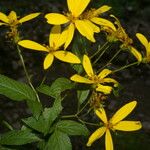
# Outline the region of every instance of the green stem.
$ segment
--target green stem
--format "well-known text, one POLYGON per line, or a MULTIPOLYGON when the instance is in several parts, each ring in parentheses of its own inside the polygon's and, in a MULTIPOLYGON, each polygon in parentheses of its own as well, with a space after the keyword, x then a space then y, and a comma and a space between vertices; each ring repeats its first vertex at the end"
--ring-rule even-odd
POLYGON ((107 64, 111 63, 115 58, 121 51, 123 49, 119 49, 115 54, 108 62, 107 64))
POLYGON ((77 118, 77 115, 75 114, 73 115, 65 115, 61 117, 63 118, 77 118))
POLYGON ((18 54, 19 56, 24 70, 28 83, 34 92, 38 101, 40 102, 39 96, 38 95, 34 87, 31 82, 29 75, 27 71, 23 57, 20 49, 18 45, 17 44, 17 48, 18 54))
POLYGON ((135 62, 133 63, 132 63, 128 65, 126 65, 120 68, 113 71, 113 73, 115 73, 119 71, 123 70, 127 68, 138 64, 140 62, 135 62))
POLYGON ((108 45, 109 42, 108 41, 106 42, 101 46, 103 47, 98 47, 98 50, 89 58, 91 59, 104 49, 105 46, 108 45))
POLYGON ((94 64, 96 64, 99 59, 100 59, 110 46, 111 45, 108 45, 97 58, 93 63, 94 64))
POLYGON ((89 102, 88 100, 85 105, 77 112, 77 115, 79 115, 84 109, 88 104, 89 102))
POLYGON ((121 51, 123 49, 119 49, 111 59, 101 68, 99 69, 102 70, 113 61, 116 57, 121 51))
POLYGON ((99 126, 99 124, 97 124, 89 122, 84 121, 78 117, 78 119, 77 117, 78 121, 82 122, 81 123, 93 126, 99 126))
POLYGON ((40 85, 44 84, 45 81, 47 77, 49 70, 50 69, 47 69, 43 78, 40 84, 40 85))
POLYGON ((76 115, 65 115, 67 116, 62 116, 63 120, 64 119, 68 118, 66 119, 71 118, 77 118, 78 120, 79 121, 84 124, 95 126, 99 126, 99 124, 97 124, 85 121, 81 119, 76 115))

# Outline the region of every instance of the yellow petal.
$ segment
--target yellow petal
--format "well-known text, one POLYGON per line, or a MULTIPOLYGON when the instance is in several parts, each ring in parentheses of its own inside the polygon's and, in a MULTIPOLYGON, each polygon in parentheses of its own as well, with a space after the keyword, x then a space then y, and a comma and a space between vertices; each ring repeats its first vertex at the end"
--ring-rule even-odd
POLYGON ((88 141, 86 145, 88 146, 88 147, 92 145, 92 143, 98 139, 103 136, 106 130, 106 127, 102 127, 98 129, 90 136, 88 141))
POLYGON ((19 18, 19 23, 21 23, 31 20, 40 15, 40 13, 32 13, 28 15, 20 19, 19 18))
POLYGON ((75 23, 76 28, 77 28, 80 33, 81 34, 87 38, 89 40, 93 42, 95 42, 94 36, 94 32, 93 29, 86 21, 82 20, 76 20, 75 23))
POLYGON ((104 108, 98 108, 100 109, 96 109, 95 112, 98 117, 99 117, 106 125, 108 121, 107 120, 106 112, 105 112, 104 108))
POLYGON ((4 25, 8 25, 5 23, 0 22, 0 26, 4 25))
POLYGON ((78 4, 78 0, 67 0, 67 3, 69 11, 73 14, 75 11, 76 13, 76 7, 78 4))
POLYGON ((21 40, 23 41, 19 41, 18 44, 19 45, 25 48, 32 49, 33 50, 42 51, 49 52, 49 51, 46 47, 42 46, 42 45, 30 40, 21 40))
POLYGON ((91 1, 89 0, 67 0, 68 6, 69 9, 74 17, 78 17, 85 9, 89 3, 91 1))
POLYGON ((0 20, 6 23, 9 23, 9 19, 8 18, 4 13, 0 12, 0 20))
POLYGON ((54 51, 54 56, 58 59, 62 61, 70 63, 74 63, 78 64, 81 63, 80 59, 74 54, 70 52, 64 51, 56 51, 55 53, 54 51))
POLYGON ((140 62, 142 61, 142 56, 140 52, 137 51, 139 50, 137 50, 133 47, 131 47, 130 50, 130 52, 134 55, 136 59, 140 62))
POLYGON ((112 29, 114 31, 116 31, 116 28, 113 23, 106 19, 102 18, 95 17, 91 19, 91 21, 99 25, 108 27, 112 29))
POLYGON ((74 75, 69 79, 76 82, 89 84, 93 84, 93 81, 81 76, 77 74, 74 75))
POLYGON ((138 130, 142 128, 142 125, 140 121, 120 121, 120 122, 113 126, 113 129, 117 130, 126 131, 134 131, 138 130))
POLYGON ((89 77, 93 76, 94 74, 92 67, 91 62, 88 56, 86 55, 84 55, 83 58, 83 67, 85 71, 89 77))
POLYGON ((66 28, 63 32, 62 35, 62 39, 65 39, 65 43, 64 48, 66 49, 68 47, 72 40, 74 35, 75 27, 73 23, 72 23, 67 27, 66 28))
POLYGON ((114 83, 114 86, 117 87, 118 86, 118 82, 115 80, 111 78, 104 78, 103 81, 105 83, 114 83))
POLYGON ((149 41, 148 46, 146 50, 146 56, 150 58, 150 43, 149 41))
POLYGON ((148 41, 144 35, 140 33, 137 33, 136 36, 139 40, 145 47, 147 50, 148 42, 148 41))
POLYGON ((99 84, 98 83, 98 88, 97 86, 96 91, 102 92, 102 93, 106 94, 110 94, 112 90, 112 87, 99 84))
POLYGON ((11 11, 8 16, 9 20, 12 21, 16 21, 17 19, 17 15, 15 11, 11 11))
POLYGON ((57 25, 65 24, 65 23, 69 22, 69 21, 66 16, 63 15, 58 13, 48 13, 50 14, 46 14, 45 17, 46 18, 48 23, 50 24, 57 25))
POLYGON ((54 56, 50 53, 45 57, 43 67, 44 65, 44 69, 48 69, 52 64, 54 59, 54 56))
POLYGON ((111 7, 107 5, 103 5, 103 6, 97 9, 93 12, 94 14, 94 16, 96 16, 108 11, 112 8, 111 7))
POLYGON ((106 150, 113 150, 113 143, 111 135, 109 130, 106 130, 105 141, 105 146, 106 150))
POLYGON ((137 104, 137 102, 135 101, 131 101, 133 102, 130 102, 126 104, 117 111, 113 116, 110 121, 113 125, 114 125, 125 118, 127 116, 131 113, 137 104))
POLYGON ((98 75, 99 78, 102 79, 106 77, 107 76, 112 73, 112 71, 108 69, 103 69, 98 75))
POLYGON ((92 28, 95 33, 99 33, 100 32, 100 28, 94 24, 90 21, 89 20, 85 20, 88 25, 89 23, 90 28, 91 26, 92 28))
POLYGON ((54 26, 53 26, 49 35, 49 43, 50 47, 54 47, 52 48, 57 47, 57 44, 60 38, 61 32, 61 27, 58 25, 54 26))

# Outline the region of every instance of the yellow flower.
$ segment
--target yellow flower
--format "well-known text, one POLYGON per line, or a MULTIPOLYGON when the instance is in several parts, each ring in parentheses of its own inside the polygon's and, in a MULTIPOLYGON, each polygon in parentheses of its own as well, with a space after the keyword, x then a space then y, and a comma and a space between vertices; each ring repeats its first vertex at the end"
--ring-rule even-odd
POLYGON ((38 16, 39 15, 41 14, 39 13, 33 13, 26 16, 18 20, 18 18, 16 12, 12 11, 11 11, 8 16, 1 12, 0 13, 0 25, 7 25, 5 26, 15 27, 19 24, 21 24, 34 18, 38 16))
POLYGON ((59 50, 59 48, 63 45, 65 41, 64 42, 63 34, 61 34, 61 27, 59 26, 54 26, 51 30, 49 37, 49 46, 44 46, 33 41, 29 40, 23 40, 17 43, 21 46, 30 49, 40 51, 46 52, 48 53, 45 58, 44 61, 44 65, 43 63, 44 69, 48 69, 51 65, 55 57, 60 60, 65 62, 72 63, 80 63, 80 62, 79 58, 75 55, 73 53, 62 50, 59 50))
POLYGON ((132 46, 133 42, 133 41, 128 35, 125 31, 120 22, 118 18, 117 18, 113 15, 109 15, 115 19, 115 23, 114 24, 116 25, 110 24, 108 25, 110 26, 107 25, 103 27, 103 30, 107 32, 108 34, 107 36, 109 41, 113 42, 114 41, 118 41, 122 42, 121 48, 125 49, 129 49, 131 53, 135 56, 135 57, 140 63, 142 60, 142 56, 135 47, 132 46))
POLYGON ((108 69, 103 69, 98 75, 94 74, 94 71, 93 71, 91 63, 89 57, 86 55, 84 55, 83 58, 83 65, 84 69, 87 74, 87 77, 83 77, 77 74, 73 75, 70 79, 73 81, 81 83, 90 84, 96 85, 95 87, 97 92, 98 91, 103 92, 105 94, 110 94, 112 90, 112 87, 110 86, 104 85, 107 83, 114 83, 114 86, 117 86, 118 84, 119 83, 115 80, 111 78, 107 78, 105 77, 112 73, 112 71, 108 69))
POLYGON ((100 109, 95 110, 96 115, 102 120, 104 125, 98 129, 90 136, 88 141, 87 146, 91 146, 92 143, 104 135, 105 132, 105 144, 106 150, 113 150, 113 143, 110 131, 111 130, 116 131, 114 130, 127 131, 135 131, 141 129, 142 126, 140 121, 128 121, 126 120, 122 121, 125 117, 129 115, 135 107, 137 103, 136 101, 131 101, 133 102, 128 103, 122 107, 114 114, 110 120, 107 119, 106 113, 104 109, 102 108, 98 108, 100 109))
POLYGON ((89 40, 93 42, 95 42, 94 36, 94 32, 98 33, 100 31, 99 27, 92 23, 93 22, 99 22, 94 20, 96 20, 98 15, 109 10, 110 8, 109 6, 105 6, 98 9, 97 10, 95 9, 88 12, 84 13, 84 11, 89 3, 90 3, 90 0, 67 0, 67 1, 69 12, 64 15, 63 14, 55 13, 50 13, 45 16, 45 19, 46 17, 48 23, 51 24, 57 25, 66 24, 67 22, 68 26, 65 29, 66 37, 65 35, 66 40, 65 45, 65 50, 71 42, 73 38, 75 29, 76 27, 78 31, 89 40))
POLYGON ((143 58, 143 62, 150 62, 150 42, 148 42, 147 38, 142 34, 141 33, 137 33, 136 36, 144 47, 145 47, 146 51, 146 55, 144 59, 143 58))

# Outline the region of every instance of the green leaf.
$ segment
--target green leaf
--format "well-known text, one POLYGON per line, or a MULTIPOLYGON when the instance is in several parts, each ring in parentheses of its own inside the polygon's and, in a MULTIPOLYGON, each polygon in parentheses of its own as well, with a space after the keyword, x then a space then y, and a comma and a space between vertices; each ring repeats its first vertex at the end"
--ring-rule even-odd
POLYGON ((17 150, 13 148, 8 148, 1 146, 0 145, 0 150, 17 150))
POLYGON ((90 92, 90 90, 78 90, 77 93, 77 97, 80 105, 86 100, 90 92))
POLYGON ((37 86, 37 91, 41 92, 42 93, 51 97, 52 97, 56 98, 52 95, 54 94, 51 92, 51 87, 47 85, 44 84, 40 85, 38 88, 37 86))
POLYGON ((84 70, 82 64, 71 64, 72 68, 76 71, 77 71, 78 74, 81 74, 83 71, 84 70))
POLYGON ((41 116, 37 119, 39 120, 35 119, 37 118, 31 117, 24 119, 21 120, 27 125, 33 129, 38 131, 39 132, 44 133, 45 132, 45 128, 43 128, 43 125, 45 125, 45 121, 43 117, 41 116))
POLYGON ((66 90, 71 89, 75 86, 74 85, 69 79, 65 78, 59 78, 55 80, 50 87, 46 85, 42 85, 37 88, 38 91, 42 93, 52 97, 54 98, 58 98, 60 96, 61 92, 65 91, 66 90))
POLYGON ((46 145, 46 141, 45 140, 41 140, 43 141, 40 141, 37 145, 38 150, 44 150, 44 149, 46 145))
POLYGON ((43 112, 38 119, 33 118, 35 117, 31 117, 24 119, 21 120, 27 125, 35 130, 37 130, 37 131, 45 134, 45 135, 49 132, 51 125, 55 120, 58 116, 62 110, 61 101, 61 99, 56 99, 53 105, 53 107, 49 108, 45 108, 43 112), (43 127, 44 125, 44 129, 43 127))
POLYGON ((69 120, 63 120, 57 123, 57 129, 58 129, 63 132, 64 132, 69 135, 82 135, 86 136, 89 135, 89 131, 86 126, 82 124, 75 121, 69 120))
POLYGON ((34 116, 34 117, 38 118, 41 113, 41 112, 43 108, 42 109, 42 104, 36 100, 37 101, 33 101, 27 100, 28 107, 30 108, 34 116))
POLYGON ((29 100, 36 101, 36 96, 32 89, 27 85, 23 83, 16 81, 3 75, 0 75, 0 94, 4 95, 9 98, 16 101, 29 100))
POLYGON ((8 132, 1 135, 0 138, 0 144, 3 145, 23 145, 29 143, 40 141, 40 138, 36 136, 36 135, 32 133, 28 130, 22 130, 18 131, 15 130, 8 132))
POLYGON ((42 107, 41 103, 37 101, 36 95, 34 91, 33 91, 31 87, 26 84, 16 81, 3 75, 0 75, 0 94, 1 94, 11 99, 11 100, 20 101, 26 100, 28 105, 32 111, 34 115, 34 116, 38 117, 41 112, 42 108, 42 107))
POLYGON ((72 146, 70 140, 70 139, 66 133, 56 130, 55 131, 51 136, 49 139, 47 144, 44 150, 72 150, 72 146))

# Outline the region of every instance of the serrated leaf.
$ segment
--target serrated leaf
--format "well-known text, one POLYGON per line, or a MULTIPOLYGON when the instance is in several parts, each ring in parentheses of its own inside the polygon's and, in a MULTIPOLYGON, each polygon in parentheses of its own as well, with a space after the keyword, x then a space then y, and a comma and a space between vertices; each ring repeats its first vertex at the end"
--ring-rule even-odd
POLYGON ((23 83, 16 81, 3 75, 0 75, 0 94, 4 95, 9 98, 16 101, 29 100, 36 101, 36 96, 32 89, 27 85, 23 83))
POLYGON ((42 93, 51 97, 54 97, 53 93, 51 91, 51 87, 45 84, 40 85, 37 89, 37 91, 38 91, 42 93))
POLYGON ((34 91, 31 88, 31 87, 24 83, 19 82, 7 77, 3 75, 0 75, 0 94, 1 94, 11 99, 11 100, 20 101, 26 100, 28 105, 32 111, 34 115, 34 116, 38 117, 41 112, 42 108, 42 107, 41 103, 37 101, 36 95, 34 91))
POLYGON ((82 135, 86 136, 89 135, 89 131, 86 126, 82 124, 75 121, 69 120, 63 120, 57 123, 57 129, 58 129, 63 132, 64 132, 69 135, 82 135))
POLYGON ((24 119, 21 120, 27 125, 33 129, 38 131, 39 132, 44 133, 45 132, 45 128, 43 128, 44 121, 45 121, 43 117, 41 116, 37 119, 39 120, 35 119, 37 118, 31 117, 24 119))
POLYGON ((42 85, 36 89, 38 90, 38 91, 42 93, 52 97, 54 98, 58 98, 60 96, 61 92, 65 91, 66 90, 71 89, 75 86, 74 85, 69 79, 65 78, 59 78, 57 79, 53 82, 51 86, 46 85, 42 85))
POLYGON ((77 92, 77 96, 79 104, 81 105, 87 98, 90 92, 90 90, 78 90, 77 92))
POLYGON ((61 103, 61 99, 59 98, 60 99, 56 99, 54 103, 53 107, 49 108, 45 108, 44 113, 43 111, 43 116, 45 120, 45 133, 46 135, 49 131, 52 124, 58 116, 62 110, 63 109, 61 103))
POLYGON ((41 113, 41 112, 43 108, 42 109, 42 104, 36 100, 37 101, 33 101, 27 100, 28 107, 30 108, 34 116, 34 117, 38 118, 41 113))
POLYGON ((56 130, 55 131, 51 136, 49 139, 47 144, 44 150, 72 150, 72 146, 70 140, 70 139, 66 133, 56 130))
POLYGON ((23 145, 29 143, 40 141, 40 138, 36 136, 36 135, 32 133, 28 130, 24 130, 16 131, 18 130, 14 130, 9 132, 8 132, 1 135, 0 138, 0 144, 3 145, 23 145))
POLYGON ((58 116, 62 110, 61 101, 61 99, 56 99, 53 105, 53 107, 49 108, 45 108, 43 112, 39 117, 38 119, 33 118, 35 117, 31 117, 24 119, 21 120, 27 125, 33 129, 38 131, 39 132, 44 133, 46 135, 48 133, 52 123, 53 123, 58 116), (44 125, 44 129, 43 127, 44 125))

